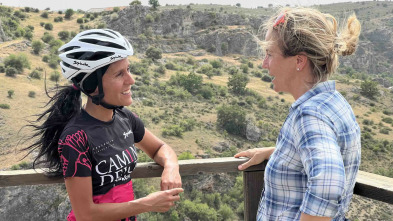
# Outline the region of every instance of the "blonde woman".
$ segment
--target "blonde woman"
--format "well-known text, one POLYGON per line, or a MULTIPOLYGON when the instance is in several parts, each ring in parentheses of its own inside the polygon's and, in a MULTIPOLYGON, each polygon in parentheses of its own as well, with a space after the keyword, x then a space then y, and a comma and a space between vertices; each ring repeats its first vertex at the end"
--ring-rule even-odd
POLYGON ((344 56, 353 54, 356 48, 360 31, 360 24, 355 15, 350 16, 345 27, 339 32, 335 17, 310 8, 283 8, 263 26, 266 33, 263 45, 266 55, 263 61, 263 68, 267 69, 270 75, 274 77, 273 83, 275 92, 288 92, 294 97, 295 101, 290 107, 289 114, 280 131, 275 148, 265 148, 248 150, 238 153, 234 157, 247 157, 251 159, 238 167, 241 171, 252 165, 258 164, 265 160, 269 159, 265 172, 264 187, 259 206, 257 220, 322 220, 346 220, 345 216, 351 200, 361 157, 361 151, 360 130, 351 107, 345 99, 336 89, 335 81, 328 81, 328 77, 335 72, 338 65, 338 56, 344 56))

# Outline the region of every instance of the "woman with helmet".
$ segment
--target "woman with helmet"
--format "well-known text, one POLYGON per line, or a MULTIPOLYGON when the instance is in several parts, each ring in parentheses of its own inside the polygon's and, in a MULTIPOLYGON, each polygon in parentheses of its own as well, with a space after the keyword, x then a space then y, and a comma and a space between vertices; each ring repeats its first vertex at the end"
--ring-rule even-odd
POLYGON ((309 8, 284 8, 268 20, 264 27, 266 32, 265 39, 262 44, 266 52, 262 67, 268 70, 273 79, 274 90, 278 92, 288 92, 294 97, 295 101, 291 106, 287 117, 278 136, 275 148, 262 148, 249 150, 238 153, 234 157, 250 157, 249 161, 239 166, 240 171, 269 159, 265 170, 264 183, 264 188, 259 205, 257 219, 265 221, 270 220, 331 220, 340 221, 345 220, 345 214, 348 210, 352 196, 361 157, 361 149, 360 129, 356 121, 355 116, 349 104, 337 90, 334 81, 328 81, 328 77, 336 71, 338 64, 338 55, 351 55, 356 48, 360 32, 360 24, 355 15, 349 17, 347 23, 342 30, 338 31, 336 19, 332 16, 309 8))
POLYGON ((115 31, 108 29, 96 29, 81 32, 70 41, 59 49, 61 61, 61 66, 64 77, 72 82, 72 86, 64 86, 51 99, 48 104, 52 104, 47 110, 38 117, 37 122, 45 119, 41 125, 32 125, 37 132, 33 135, 39 139, 26 149, 38 149, 38 155, 33 164, 44 163, 50 168, 49 174, 54 175, 63 175, 66 187, 73 209, 66 219, 71 220, 135 220, 135 215, 148 211, 163 212, 169 210, 179 198, 179 193, 183 191, 176 154, 170 147, 145 128, 141 120, 124 106, 129 106, 132 102, 132 96, 131 87, 135 82, 129 71, 129 62, 127 57, 133 54, 132 46, 122 35, 115 31), (142 150, 164 168, 161 178, 161 191, 153 193, 143 198, 134 200, 134 196, 131 178, 138 158, 135 145, 142 150), (81 106, 81 92, 88 96, 87 103, 81 106))

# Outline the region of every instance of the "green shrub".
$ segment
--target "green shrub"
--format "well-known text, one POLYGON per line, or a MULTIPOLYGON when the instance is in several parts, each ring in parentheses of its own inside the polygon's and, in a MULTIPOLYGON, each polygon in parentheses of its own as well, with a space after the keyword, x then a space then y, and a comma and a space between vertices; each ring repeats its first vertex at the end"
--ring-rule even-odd
POLYGON ((272 78, 271 77, 267 75, 263 75, 261 79, 263 80, 261 81, 267 82, 271 82, 272 80, 272 78))
POLYGON ((240 95, 245 93, 246 89, 246 85, 248 84, 249 80, 249 78, 244 74, 234 74, 234 75, 230 77, 228 83, 227 83, 229 90, 230 90, 235 94, 236 94, 240 95))
POLYGON ((181 125, 171 125, 164 127, 164 128, 162 132, 162 136, 166 137, 167 136, 171 136, 182 137, 183 133, 183 129, 179 126, 181 125))
POLYGON ((48 30, 53 30, 53 25, 50 23, 46 23, 44 26, 45 29, 48 30))
POLYGON ((210 64, 205 64, 201 66, 197 72, 200 73, 202 73, 208 75, 210 72, 211 74, 213 70, 213 66, 210 64))
POLYGON ((48 14, 49 16, 48 12, 43 12, 40 16, 44 18, 48 18, 48 14))
POLYGON ((380 95, 377 85, 377 82, 366 80, 361 83, 361 89, 360 93, 364 96, 371 99, 375 99, 376 97, 380 95))
POLYGON ((144 101, 142 102, 144 106, 154 106, 154 101, 149 99, 144 99, 146 100, 142 100, 144 101))
POLYGON ((50 57, 48 63, 49 66, 54 69, 58 69, 57 68, 59 64, 59 60, 58 56, 53 55, 53 56, 50 57))
POLYGON ((50 80, 56 82, 58 82, 60 78, 60 74, 56 71, 54 71, 50 76, 50 80))
POLYGON ((166 71, 166 69, 164 65, 160 64, 158 68, 157 67, 156 72, 162 75, 165 75, 166 71))
POLYGON ((203 98, 207 99, 211 99, 212 98, 214 93, 213 89, 209 86, 205 86, 207 85, 203 86, 202 86, 198 93, 199 94, 201 94, 203 98))
POLYGON ((97 29, 101 29, 106 28, 106 24, 104 23, 100 23, 97 27, 97 29))
POLYGON ((253 68, 254 66, 254 65, 250 60, 247 64, 249 68, 253 68))
POLYGON ((77 21, 78 24, 82 24, 84 21, 84 19, 82 18, 78 18, 77 21))
POLYGON ((10 105, 8 104, 0 104, 0 109, 10 109, 10 105))
MULTIPOLYGON (((4 64, 6 68, 11 67, 16 69, 16 73, 22 73, 24 70, 24 68, 30 68, 30 63, 27 56, 26 55, 21 53, 21 54, 14 55, 16 54, 12 54, 5 58, 4 63, 4 64)), ((9 76, 8 74, 7 76, 9 76)))
POLYGON ((212 60, 208 63, 210 63, 212 67, 217 69, 222 67, 223 65, 221 61, 219 60, 212 60))
POLYGON ((393 123, 393 119, 389 117, 385 117, 387 118, 383 118, 382 121, 386 123, 391 124, 393 123))
POLYGON ((138 75, 142 76, 148 73, 148 64, 141 62, 134 62, 136 63, 132 63, 128 66, 130 67, 130 72, 136 75, 138 75))
POLYGON ((63 41, 67 41, 67 40, 70 36, 70 32, 66 31, 60 31, 58 34, 59 38, 63 41))
POLYGON ((142 4, 141 1, 137 0, 134 0, 130 3, 129 4, 130 6, 137 5, 141 5, 142 4))
POLYGON ((153 22, 154 20, 153 16, 151 14, 147 14, 145 17, 145 21, 149 23, 153 22))
POLYGON ((42 38, 41 38, 43 42, 48 43, 53 40, 54 40, 54 38, 50 33, 46 32, 45 32, 42 38))
POLYGON ((14 90, 8 90, 8 98, 12 98, 12 97, 14 94, 14 90))
POLYGON ((28 97, 33 98, 35 98, 36 93, 33 91, 29 91, 28 96, 28 97))
POLYGON ((44 47, 44 43, 43 43, 39 40, 34 40, 32 43, 33 52, 36 54, 39 54, 40 52, 44 47))
POLYGON ((240 66, 240 70, 241 69, 243 73, 247 74, 249 69, 248 65, 247 64, 243 64, 240 66))
POLYGON ((11 77, 15 77, 17 73, 17 70, 15 68, 11 67, 7 67, 5 72, 7 73, 4 75, 11 77))
POLYGON ((154 61, 162 58, 162 53, 161 49, 160 49, 153 47, 149 47, 146 51, 145 53, 147 58, 151 58, 154 61))
POLYGON ((0 64, 0 73, 4 73, 5 72, 5 68, 4 65, 0 64))
POLYGON ((54 22, 62 22, 63 21, 63 17, 59 16, 60 17, 55 17, 54 20, 54 22))
POLYGON ((246 122, 246 112, 236 105, 223 105, 218 108, 217 115, 217 125, 228 132, 229 133, 242 136, 245 134, 246 122))
POLYGON ((64 18, 67 19, 71 19, 72 15, 74 14, 74 10, 72 9, 67 9, 65 12, 64 18))
POLYGON ((180 155, 179 153, 178 160, 184 160, 195 159, 195 157, 191 152, 187 151, 184 151, 186 152, 182 152, 180 155))
POLYGON ((42 58, 42 61, 47 63, 49 60, 49 56, 48 55, 44 55, 42 58))
POLYGON ((43 27, 44 27, 45 23, 46 22, 40 22, 40 26, 43 27))
POLYGON ((388 115, 393 115, 393 111, 389 110, 383 110, 383 114, 388 115))
POLYGON ((388 135, 390 130, 392 129, 386 128, 381 128, 379 131, 380 133, 388 135))
POLYGON ((177 70, 177 66, 173 63, 171 62, 169 62, 165 64, 165 68, 171 70, 177 70))
POLYGON ((37 79, 41 79, 41 75, 40 71, 36 70, 34 70, 28 75, 32 78, 37 79))

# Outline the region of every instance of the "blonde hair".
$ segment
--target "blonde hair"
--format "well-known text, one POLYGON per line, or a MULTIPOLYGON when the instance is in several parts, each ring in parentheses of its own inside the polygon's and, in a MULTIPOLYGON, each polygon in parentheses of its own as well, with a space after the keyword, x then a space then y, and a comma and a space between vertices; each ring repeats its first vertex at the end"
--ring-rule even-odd
MULTIPOLYGON (((347 20, 347 25, 342 28, 338 31, 338 25, 336 20, 332 15, 322 13, 317 10, 309 8, 282 8, 262 26, 264 34, 271 29, 276 41, 284 56, 292 56, 305 53, 311 64, 315 82, 315 84, 326 79, 335 72, 339 64, 338 59, 338 55, 346 56, 354 53, 356 49, 359 37, 361 26, 354 13, 347 20), (277 22, 283 15, 285 20, 277 22)), ((272 41, 261 41, 262 48, 273 43, 272 41)))

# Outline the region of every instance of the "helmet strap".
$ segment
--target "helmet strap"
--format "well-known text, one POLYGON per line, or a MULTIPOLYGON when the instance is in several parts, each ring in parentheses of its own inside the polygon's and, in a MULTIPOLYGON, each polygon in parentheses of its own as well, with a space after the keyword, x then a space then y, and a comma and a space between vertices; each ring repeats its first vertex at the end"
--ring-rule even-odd
POLYGON ((105 95, 103 90, 102 79, 103 74, 104 74, 102 69, 101 68, 96 71, 98 84, 98 88, 99 94, 97 95, 92 96, 88 94, 78 86, 80 85, 74 82, 74 85, 78 88, 85 94, 92 99, 92 102, 97 105, 100 105, 107 109, 120 109, 124 107, 122 106, 118 106, 109 104, 104 102, 103 99, 105 95))

